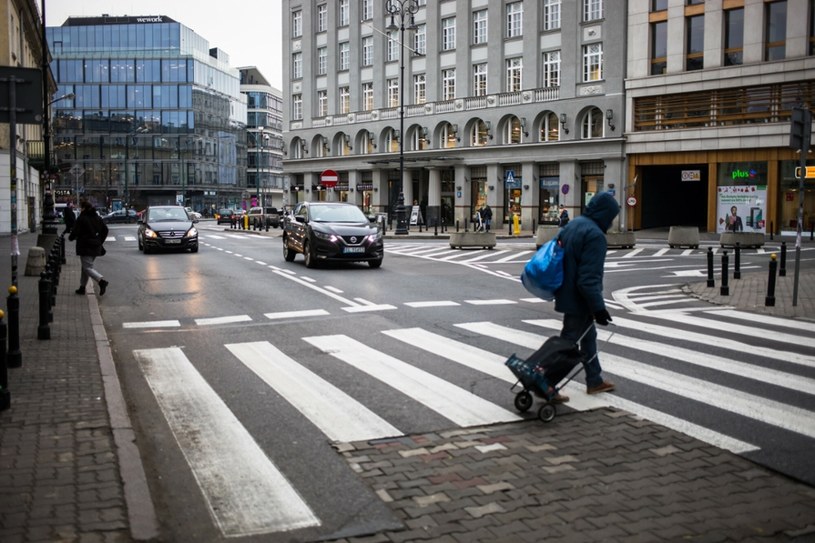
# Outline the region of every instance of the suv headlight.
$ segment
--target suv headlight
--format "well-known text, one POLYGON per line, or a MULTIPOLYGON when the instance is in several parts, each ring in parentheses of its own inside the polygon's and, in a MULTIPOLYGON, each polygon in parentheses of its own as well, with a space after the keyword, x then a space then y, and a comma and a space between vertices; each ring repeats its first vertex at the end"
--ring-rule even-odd
POLYGON ((331 233, 326 233, 315 230, 312 231, 317 238, 333 242, 335 242, 337 239, 335 235, 331 233))
POLYGON ((144 232, 144 236, 145 238, 156 239, 158 236, 156 232, 149 228, 146 228, 144 232))
POLYGON ((191 227, 186 233, 184 237, 187 238, 193 238, 197 237, 198 233, 195 227, 191 227))
POLYGON ((382 233, 379 229, 377 231, 373 233, 368 235, 367 238, 369 242, 375 242, 382 238, 382 233))

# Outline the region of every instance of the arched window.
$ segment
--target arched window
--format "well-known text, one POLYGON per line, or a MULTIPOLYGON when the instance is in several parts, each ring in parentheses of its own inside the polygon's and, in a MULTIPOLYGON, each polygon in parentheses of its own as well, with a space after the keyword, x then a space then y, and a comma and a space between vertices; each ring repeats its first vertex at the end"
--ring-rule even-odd
POLYGON ((584 115, 581 127, 581 139, 590 139, 603 137, 604 133, 604 117, 602 111, 598 108, 593 108, 584 115))
POLYGON ((539 141, 544 142, 559 141, 560 131, 560 124, 557 115, 551 111, 543 118, 540 129, 539 136, 539 141))
POLYGON ((511 117, 505 126, 504 139, 504 143, 507 144, 521 143, 522 139, 522 128, 520 119, 517 117, 511 117))
POLYGON ((479 120, 473 124, 470 133, 470 146, 486 146, 491 136, 490 130, 492 124, 488 121, 479 120))
POLYGON ((385 143, 387 152, 399 152, 399 136, 398 131, 392 128, 389 128, 386 135, 386 141, 385 143))
POLYGON ((445 123, 442 130, 441 141, 443 148, 455 148, 457 145, 457 138, 458 126, 450 123, 445 123))

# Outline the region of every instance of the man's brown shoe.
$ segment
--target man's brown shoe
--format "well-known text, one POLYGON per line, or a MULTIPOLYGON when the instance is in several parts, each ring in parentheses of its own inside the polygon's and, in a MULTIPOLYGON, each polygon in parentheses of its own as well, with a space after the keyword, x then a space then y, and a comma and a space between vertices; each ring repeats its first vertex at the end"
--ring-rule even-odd
POLYGON ((592 387, 587 387, 587 394, 594 394, 613 391, 615 389, 615 385, 611 382, 603 381, 602 383, 596 386, 592 387))
POLYGON ((565 395, 559 393, 552 397, 550 401, 550 402, 554 404, 561 404, 569 402, 569 397, 565 395))

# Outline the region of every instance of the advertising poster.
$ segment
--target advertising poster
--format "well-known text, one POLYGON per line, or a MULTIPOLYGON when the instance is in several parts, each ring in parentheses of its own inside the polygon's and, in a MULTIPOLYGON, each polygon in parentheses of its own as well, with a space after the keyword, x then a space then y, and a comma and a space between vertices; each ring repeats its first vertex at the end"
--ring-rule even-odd
POLYGON ((766 201, 766 185, 744 185, 740 186, 718 186, 717 216, 717 232, 733 231, 740 232, 760 232, 765 233, 766 201))

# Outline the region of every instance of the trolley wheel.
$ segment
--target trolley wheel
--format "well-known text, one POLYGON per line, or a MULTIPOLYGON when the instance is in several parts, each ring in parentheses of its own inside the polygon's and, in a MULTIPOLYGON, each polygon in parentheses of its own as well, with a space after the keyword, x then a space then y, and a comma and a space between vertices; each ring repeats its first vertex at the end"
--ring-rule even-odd
POLYGON ((538 412, 538 416, 542 422, 551 422, 555 418, 556 414, 556 409, 554 405, 550 403, 544 403, 540 408, 538 412))
POLYGON ((515 407, 519 412, 523 413, 527 411, 532 407, 533 403, 533 396, 527 391, 525 390, 516 394, 514 402, 515 407))

